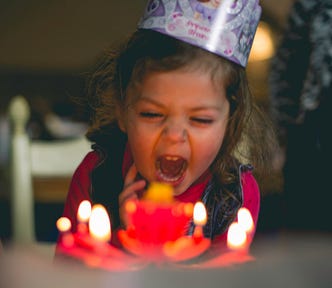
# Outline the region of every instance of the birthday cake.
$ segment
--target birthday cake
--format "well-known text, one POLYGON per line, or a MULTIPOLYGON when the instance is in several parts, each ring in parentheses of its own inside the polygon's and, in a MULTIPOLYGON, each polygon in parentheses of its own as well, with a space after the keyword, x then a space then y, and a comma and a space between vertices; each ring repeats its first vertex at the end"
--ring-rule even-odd
POLYGON ((227 248, 224 244, 222 249, 217 249, 218 253, 212 252, 206 261, 202 261, 202 255, 215 248, 210 239, 203 236, 202 227, 206 224, 207 217, 204 204, 200 201, 195 204, 176 201, 173 197, 173 190, 172 186, 160 183, 151 183, 141 200, 128 200, 125 207, 130 222, 126 229, 122 229, 116 232, 123 249, 114 246, 110 243, 111 235, 111 224, 106 210, 101 204, 92 205, 87 201, 82 201, 78 211, 78 226, 77 231, 71 233, 71 225, 68 218, 62 217, 56 222, 60 233, 60 241, 58 245, 58 252, 68 257, 73 258, 90 267, 95 267, 112 271, 138 269, 154 263, 170 263, 176 265, 186 265, 190 259, 191 266, 200 256, 199 262, 202 267, 212 265, 224 266, 233 263, 240 263, 251 258, 248 253, 246 242, 246 231, 252 230, 252 223, 244 218, 249 216, 243 215, 237 219, 246 224, 233 223, 230 227, 228 237, 230 241, 227 248), (186 235, 187 227, 192 220, 195 226, 193 235, 186 235))

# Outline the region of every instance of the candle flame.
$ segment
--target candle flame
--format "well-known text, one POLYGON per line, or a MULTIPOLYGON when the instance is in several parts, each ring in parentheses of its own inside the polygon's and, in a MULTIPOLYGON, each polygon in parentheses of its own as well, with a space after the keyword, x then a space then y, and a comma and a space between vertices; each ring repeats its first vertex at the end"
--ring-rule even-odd
POLYGON ((58 230, 63 233, 64 232, 66 232, 70 230, 71 228, 71 221, 66 217, 61 217, 57 220, 56 225, 58 230))
POLYGON ((171 203, 174 201, 173 196, 174 188, 170 185, 165 183, 155 182, 151 182, 147 190, 144 195, 143 199, 151 201, 158 203, 171 203))
POLYGON ((249 232, 253 230, 254 224, 253 219, 250 212, 247 208, 241 207, 243 208, 240 208, 237 215, 238 219, 239 226, 240 224, 246 232, 249 232))
POLYGON ((103 242, 107 242, 110 240, 111 236, 111 227, 110 220, 108 216, 107 212, 103 205, 99 204, 97 204, 92 207, 91 215, 89 221, 89 230, 92 237, 98 240, 103 242))
POLYGON ((88 222, 89 219, 91 214, 91 203, 87 200, 85 200, 81 202, 78 209, 77 217, 79 222, 88 222))
POLYGON ((192 217, 193 215, 193 204, 191 203, 185 203, 183 208, 184 212, 185 215, 189 217, 192 217))
POLYGON ((194 210, 193 214, 194 222, 195 225, 198 225, 202 226, 206 224, 207 220, 207 216, 206 209, 204 205, 201 201, 197 202, 196 202, 194 206, 194 210))
POLYGON ((125 205, 125 209, 128 214, 132 214, 137 210, 137 206, 135 202, 130 200, 128 201, 127 201, 125 205))
POLYGON ((247 237, 246 233, 242 226, 238 223, 237 222, 233 222, 229 227, 227 237, 227 244, 230 249, 239 249, 244 248, 246 243, 247 237))

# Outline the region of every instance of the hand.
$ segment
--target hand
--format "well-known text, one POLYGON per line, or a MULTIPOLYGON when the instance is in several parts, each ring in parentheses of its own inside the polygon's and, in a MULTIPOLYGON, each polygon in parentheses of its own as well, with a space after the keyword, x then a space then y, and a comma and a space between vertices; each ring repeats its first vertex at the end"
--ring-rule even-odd
POLYGON ((125 210, 125 206, 128 200, 130 200, 139 199, 138 194, 141 190, 145 188, 146 184, 146 182, 144 179, 136 180, 136 177, 138 173, 136 166, 133 164, 128 171, 128 172, 124 180, 124 188, 122 192, 120 193, 119 198, 119 210, 120 220, 125 229, 130 224, 129 221, 128 216, 125 210))

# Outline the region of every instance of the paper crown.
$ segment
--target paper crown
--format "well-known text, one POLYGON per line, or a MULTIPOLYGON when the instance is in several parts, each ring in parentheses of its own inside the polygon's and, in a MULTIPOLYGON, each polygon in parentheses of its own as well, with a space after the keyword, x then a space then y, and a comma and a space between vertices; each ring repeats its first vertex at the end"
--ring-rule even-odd
POLYGON ((219 55, 246 68, 250 51, 261 14, 261 8, 259 4, 259 0, 168 0, 149 0, 143 16, 139 21, 138 28, 149 29, 171 36, 180 40, 202 48, 211 52, 219 55))

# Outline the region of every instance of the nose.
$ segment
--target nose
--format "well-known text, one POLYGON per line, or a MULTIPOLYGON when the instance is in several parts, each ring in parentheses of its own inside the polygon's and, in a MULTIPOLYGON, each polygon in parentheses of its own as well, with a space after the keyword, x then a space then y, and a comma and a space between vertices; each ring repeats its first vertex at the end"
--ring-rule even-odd
POLYGON ((169 120, 165 125, 163 132, 164 137, 167 139, 172 142, 185 142, 187 137, 187 128, 184 122, 180 120, 169 120))

